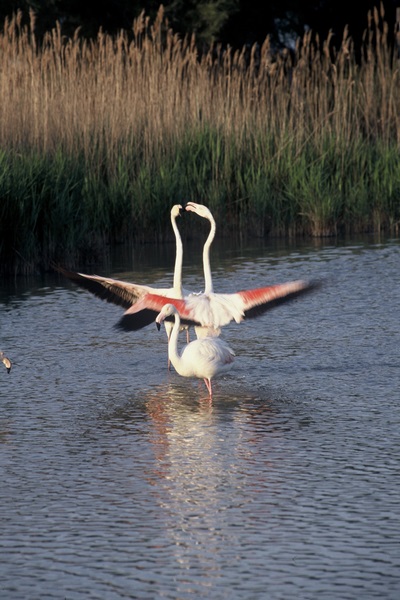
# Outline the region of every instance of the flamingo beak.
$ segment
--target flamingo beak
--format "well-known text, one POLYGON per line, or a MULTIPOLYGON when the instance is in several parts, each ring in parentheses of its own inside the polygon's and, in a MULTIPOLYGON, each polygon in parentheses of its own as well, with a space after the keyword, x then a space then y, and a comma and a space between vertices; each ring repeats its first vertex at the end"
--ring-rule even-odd
POLYGON ((156 322, 156 325, 159 332, 161 327, 161 326, 159 322, 156 322))

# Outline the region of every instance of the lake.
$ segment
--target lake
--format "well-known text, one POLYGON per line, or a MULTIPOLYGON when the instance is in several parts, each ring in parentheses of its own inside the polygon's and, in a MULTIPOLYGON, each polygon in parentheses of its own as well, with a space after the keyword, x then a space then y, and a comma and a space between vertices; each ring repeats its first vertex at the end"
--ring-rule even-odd
MULTIPOLYGON (((222 334, 236 352, 234 369, 213 382, 214 397, 211 403, 203 381, 184 378, 167 369, 166 333, 152 325, 134 334, 115 329, 123 309, 101 301, 57 274, 3 281, 0 293, 0 348, 14 362, 10 374, 0 363, 0 503, 1 599, 8 600, 226 599, 311 600, 398 600, 400 589, 400 240, 364 238, 355 240, 233 244, 223 240, 213 246, 211 258, 215 292, 229 292, 302 278, 323 279, 321 290, 275 309, 258 318, 225 327, 222 334)), ((146 246, 111 255, 109 262, 93 272, 139 283, 169 287, 172 281, 174 245, 159 247, 146 246)), ((183 278, 185 287, 199 292, 203 287, 200 246, 192 242, 185 249, 183 278)))

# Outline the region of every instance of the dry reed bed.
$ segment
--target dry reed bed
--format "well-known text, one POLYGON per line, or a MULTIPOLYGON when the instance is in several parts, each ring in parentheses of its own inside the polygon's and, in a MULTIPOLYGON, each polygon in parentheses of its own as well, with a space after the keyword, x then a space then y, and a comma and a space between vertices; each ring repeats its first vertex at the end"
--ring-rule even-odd
POLYGON ((193 39, 181 39, 169 29, 161 8, 154 24, 144 15, 135 21, 132 32, 122 32, 115 39, 100 32, 96 40, 84 40, 77 32, 73 39, 64 39, 60 26, 47 33, 40 47, 35 39, 33 14, 30 27, 21 27, 21 13, 6 21, 0 39, 0 140, 0 192, 2 196, 0 252, 3 262, 14 263, 23 255, 27 266, 66 256, 81 261, 100 241, 143 237, 162 239, 170 205, 186 198, 206 202, 229 228, 255 233, 330 235, 340 231, 399 230, 400 205, 400 110, 399 59, 388 43, 388 29, 381 13, 370 14, 360 63, 356 61, 351 37, 345 34, 341 48, 335 52, 330 38, 321 42, 309 33, 299 40, 294 53, 273 53, 268 37, 262 46, 235 52, 215 47, 200 57, 193 39))

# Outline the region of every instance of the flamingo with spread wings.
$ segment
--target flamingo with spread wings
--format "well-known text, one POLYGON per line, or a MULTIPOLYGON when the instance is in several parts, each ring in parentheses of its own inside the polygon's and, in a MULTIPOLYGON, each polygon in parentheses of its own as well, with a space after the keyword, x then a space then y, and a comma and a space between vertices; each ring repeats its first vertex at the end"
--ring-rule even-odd
POLYGON ((210 210, 206 206, 192 202, 188 202, 185 206, 185 210, 191 212, 195 213, 201 217, 207 219, 210 223, 210 231, 203 248, 203 267, 205 284, 204 293, 207 294, 213 292, 213 286, 210 262, 210 249, 216 233, 216 222, 210 210))
POLYGON ((228 324, 232 321, 239 323, 246 319, 258 317, 274 307, 295 299, 318 288, 320 283, 309 281, 298 280, 289 282, 227 294, 213 293, 196 295, 192 294, 181 299, 168 298, 155 294, 146 294, 134 305, 128 309, 116 326, 127 331, 139 330, 153 322, 157 315, 165 304, 170 303, 174 305, 178 311, 182 323, 191 326, 196 326, 216 330, 228 324))
MULTIPOLYGON (((210 210, 203 205, 190 202, 185 207, 187 211, 194 212, 200 216, 209 220, 211 226, 209 234, 203 248, 203 264, 205 283, 204 293, 184 295, 183 299, 168 299, 178 310, 182 323, 195 326, 197 338, 215 336, 219 336, 222 327, 233 321, 239 323, 245 319, 257 317, 276 306, 294 299, 317 288, 319 283, 300 280, 275 285, 240 291, 232 294, 214 293, 210 263, 210 248, 216 233, 216 223, 210 210)), ((117 326, 127 331, 140 329, 150 324, 168 301, 156 294, 146 294, 133 306, 126 311, 117 326)))
MULTIPOLYGON (((204 294, 207 295, 213 292, 213 286, 210 259, 210 249, 216 233, 216 223, 210 210, 206 206, 192 202, 188 202, 185 206, 185 211, 193 212, 203 218, 206 218, 210 223, 210 231, 203 248, 203 260, 204 282, 205 283, 204 294)), ((197 338, 208 337, 212 336, 216 337, 220 335, 222 329, 215 327, 205 327, 197 325, 195 327, 195 331, 197 338)))
MULTIPOLYGON (((204 207, 203 211, 208 211, 211 229, 203 250, 203 259, 205 279, 205 292, 200 294, 191 294, 182 289, 182 271, 183 249, 181 238, 175 220, 181 209, 181 205, 175 205, 171 211, 171 221, 176 237, 177 247, 173 288, 157 289, 148 286, 135 284, 98 276, 72 272, 58 267, 58 271, 82 287, 104 300, 122 306, 126 311, 117 326, 127 331, 139 330, 153 322, 165 304, 172 303, 178 310, 183 325, 201 327, 206 334, 213 331, 218 335, 219 329, 232 321, 239 323, 245 319, 256 317, 278 305, 292 300, 319 287, 319 283, 300 280, 227 294, 213 293, 209 254, 209 250, 215 234, 215 222, 210 212, 204 207)), ((189 203, 192 212, 201 213, 193 208, 203 206, 189 203)), ((169 325, 168 335, 173 325, 169 325)), ((165 321, 173 319, 167 317, 165 321)))

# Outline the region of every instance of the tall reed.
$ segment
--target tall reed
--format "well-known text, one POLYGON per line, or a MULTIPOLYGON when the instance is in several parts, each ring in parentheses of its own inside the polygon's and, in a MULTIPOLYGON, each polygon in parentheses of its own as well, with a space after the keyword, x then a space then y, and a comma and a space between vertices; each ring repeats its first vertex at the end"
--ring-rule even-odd
POLYGON ((133 30, 111 37, 100 31, 94 40, 84 40, 77 31, 72 39, 63 38, 60 24, 47 33, 40 46, 35 37, 33 13, 29 27, 21 26, 21 12, 6 21, 0 37, 0 199, 0 254, 2 270, 28 270, 53 260, 81 262, 99 254, 106 243, 129 240, 162 240, 169 235, 167 214, 173 203, 190 199, 208 204, 220 223, 221 233, 331 235, 335 233, 386 230, 398 234, 400 221, 400 115, 399 50, 391 48, 383 10, 371 12, 362 50, 362 61, 357 63, 351 37, 345 32, 341 47, 335 51, 330 37, 322 41, 307 32, 292 52, 274 53, 267 38, 261 47, 236 51, 217 46, 199 56, 194 37, 181 39, 170 30, 161 8, 154 24, 143 13, 134 23, 133 30))

